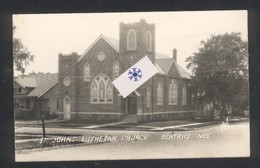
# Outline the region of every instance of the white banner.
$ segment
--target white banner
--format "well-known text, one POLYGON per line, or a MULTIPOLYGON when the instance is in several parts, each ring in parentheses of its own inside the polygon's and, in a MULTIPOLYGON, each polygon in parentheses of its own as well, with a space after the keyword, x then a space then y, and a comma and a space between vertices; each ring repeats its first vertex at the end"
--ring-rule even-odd
POLYGON ((157 68, 155 66, 147 56, 144 56, 144 57, 131 67, 122 74, 112 82, 113 84, 124 98, 126 97, 134 91, 149 79, 158 72, 157 68))

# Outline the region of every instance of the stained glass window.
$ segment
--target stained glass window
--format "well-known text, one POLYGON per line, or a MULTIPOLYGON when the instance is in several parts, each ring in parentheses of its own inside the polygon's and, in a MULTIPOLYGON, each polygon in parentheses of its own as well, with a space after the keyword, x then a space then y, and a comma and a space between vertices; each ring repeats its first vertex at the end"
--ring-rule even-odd
POLYGON ((102 74, 99 74, 92 80, 91 85, 91 103, 113 103, 113 89, 110 78, 106 75, 102 74))
POLYGON ((168 101, 169 105, 177 105, 177 85, 175 81, 173 80, 171 80, 169 87, 169 103, 168 101))
POLYGON ((90 81, 90 66, 87 62, 84 66, 84 81, 90 81))
POLYGON ((162 105, 163 103, 163 86, 162 82, 159 81, 157 85, 157 105, 162 105))
POLYGON ((119 65, 118 61, 115 61, 113 65, 113 79, 116 79, 119 75, 119 65))
POLYGON ((147 88, 147 93, 146 102, 147 108, 150 108, 151 104, 151 94, 150 87, 147 88))
POLYGON ((186 87, 184 84, 182 91, 182 105, 186 105, 187 101, 186 103, 187 99, 186 101, 187 97, 187 92, 186 87))

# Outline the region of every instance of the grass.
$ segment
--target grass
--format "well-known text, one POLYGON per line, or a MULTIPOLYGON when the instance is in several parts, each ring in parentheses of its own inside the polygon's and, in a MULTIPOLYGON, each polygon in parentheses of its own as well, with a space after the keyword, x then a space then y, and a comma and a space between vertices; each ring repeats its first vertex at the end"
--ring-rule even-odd
MULTIPOLYGON (((45 141, 46 142, 41 141, 41 137, 40 136, 28 135, 19 135, 14 138, 17 140, 26 140, 24 141, 16 141, 15 146, 15 150, 18 151, 27 149, 44 148, 59 146, 69 145, 76 144, 85 143, 80 141, 67 142, 69 141, 57 142, 54 143, 53 140, 55 138, 51 137, 47 137, 45 141)), ((60 137, 62 137, 61 135, 60 137)), ((63 137, 65 137, 64 135, 63 137)))
POLYGON ((73 119, 71 120, 58 122, 56 123, 52 123, 56 125, 63 124, 73 124, 71 125, 75 124, 75 125, 77 124, 88 125, 92 124, 90 125, 95 124, 103 124, 115 122, 116 121, 105 121, 101 120, 103 121, 98 121, 84 120, 73 119))
POLYGON ((190 120, 170 120, 172 121, 167 121, 151 122, 143 124, 140 125, 142 126, 146 126, 159 127, 163 127, 172 126, 181 125, 194 123, 194 121, 190 120))
POLYGON ((27 149, 44 148, 50 147, 61 146, 74 144, 85 143, 83 142, 78 141, 72 142, 64 142, 56 143, 52 143, 52 139, 49 139, 48 141, 47 139, 45 143, 39 143, 39 141, 29 141, 18 143, 15 144, 15 150, 23 150, 27 149))

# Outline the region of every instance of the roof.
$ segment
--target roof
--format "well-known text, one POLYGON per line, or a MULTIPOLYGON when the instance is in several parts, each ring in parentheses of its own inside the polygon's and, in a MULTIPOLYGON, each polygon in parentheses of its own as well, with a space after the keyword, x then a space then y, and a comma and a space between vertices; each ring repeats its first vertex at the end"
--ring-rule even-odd
POLYGON ((164 59, 156 59, 156 62, 161 68, 164 72, 166 74, 168 74, 168 72, 172 64, 172 60, 173 61, 171 58, 168 58, 164 59))
POLYGON ((108 40, 108 43, 112 44, 113 47, 118 51, 119 51, 119 41, 118 40, 107 36, 102 36, 104 37, 107 42, 108 40))
POLYGON ((166 74, 158 64, 159 63, 155 63, 155 65, 158 71, 158 73, 162 74, 166 74))
MULTIPOLYGON (((167 55, 162 53, 157 52, 155 55, 156 59, 155 61, 156 61, 155 65, 157 68, 160 74, 168 74, 169 70, 173 63, 175 64, 176 68, 178 71, 179 76, 182 78, 190 79, 190 76, 186 70, 179 65, 171 58, 167 55)), ((101 38, 103 39, 109 44, 118 52, 119 52, 119 41, 116 39, 106 36, 105 36, 101 34, 89 47, 81 56, 78 60, 79 62, 86 54, 101 38)))
MULTIPOLYGON (((36 86, 35 87, 27 96, 40 97, 44 94, 54 86, 58 83, 58 74, 56 73, 46 73, 48 74, 44 74, 28 75, 24 76, 23 78, 28 81, 34 81, 36 82, 36 86), (31 80, 32 79, 34 80, 31 80)), ((19 80, 23 77, 17 77, 18 81, 19 80)))
POLYGON ((191 77, 189 73, 183 68, 179 65, 177 63, 177 66, 178 72, 181 78, 191 79, 191 77))
POLYGON ((80 57, 78 60, 79 61, 83 58, 96 43, 101 39, 105 40, 108 44, 110 44, 118 53, 119 51, 119 41, 113 38, 105 36, 102 34, 101 33, 98 37, 88 48, 80 57))
POLYGON ((26 88, 35 88, 36 86, 36 80, 34 78, 24 77, 18 77, 13 80, 18 83, 21 87, 26 88))
POLYGON ((172 59, 167 55, 162 53, 156 52, 156 56, 155 54, 156 59, 172 59))
MULTIPOLYGON (((171 64, 175 64, 177 70, 180 77, 181 78, 183 78, 190 79, 191 77, 187 71, 179 65, 176 63, 177 62, 168 56, 168 55, 160 53, 156 53, 156 65, 157 63, 164 72, 164 74, 168 74, 169 71, 171 66, 173 65, 171 64)), ((161 71, 157 68, 159 72, 161 71)))

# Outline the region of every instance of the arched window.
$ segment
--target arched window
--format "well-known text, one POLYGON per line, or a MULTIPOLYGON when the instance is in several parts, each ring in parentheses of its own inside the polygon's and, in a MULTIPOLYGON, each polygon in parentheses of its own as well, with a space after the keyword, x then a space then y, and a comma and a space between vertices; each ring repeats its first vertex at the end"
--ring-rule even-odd
POLYGON ((64 99, 64 101, 65 105, 70 104, 70 99, 67 95, 64 99))
POLYGON ((83 79, 84 77, 84 81, 90 81, 90 66, 87 62, 84 66, 84 70, 83 77, 84 75, 83 79))
POLYGON ((192 94, 191 99, 191 105, 194 105, 195 103, 195 96, 196 95, 192 94))
POLYGON ((97 82, 93 82, 91 88, 92 88, 91 93, 92 96, 91 97, 92 102, 94 103, 98 102, 98 83, 97 82))
POLYGON ((135 31, 131 29, 128 33, 127 38, 127 50, 135 50, 136 48, 136 32, 135 31))
POLYGON ((113 89, 111 83, 112 82, 108 83, 107 82, 106 90, 106 94, 107 92, 106 97, 106 101, 108 102, 112 102, 113 98, 112 100, 113 96, 113 89))
POLYGON ((173 80, 171 80, 169 87, 169 103, 168 101, 169 105, 177 105, 177 85, 175 81, 173 80))
POLYGON ((105 91, 106 93, 105 89, 106 91, 105 87, 105 83, 104 78, 100 78, 99 83, 99 88, 98 86, 99 90, 99 95, 98 96, 99 98, 99 102, 105 102, 105 91))
POLYGON ((113 90, 110 78, 107 76, 103 74, 99 74, 92 80, 91 85, 91 103, 113 103, 113 90))
POLYGON ((151 33, 152 32, 148 31, 146 37, 146 49, 149 51, 153 50, 152 49, 152 40, 151 33))
POLYGON ((150 87, 147 88, 146 102, 147 108, 150 108, 151 104, 151 94, 150 87))
POLYGON ((187 92, 186 87, 184 84, 182 91, 182 105, 186 105, 187 101, 186 103, 187 99, 187 92))
POLYGON ((162 105, 163 103, 163 86, 162 82, 159 81, 157 85, 157 105, 162 105))
POLYGON ((116 79, 119 75, 119 65, 118 61, 115 61, 113 65, 113 79, 116 79))

